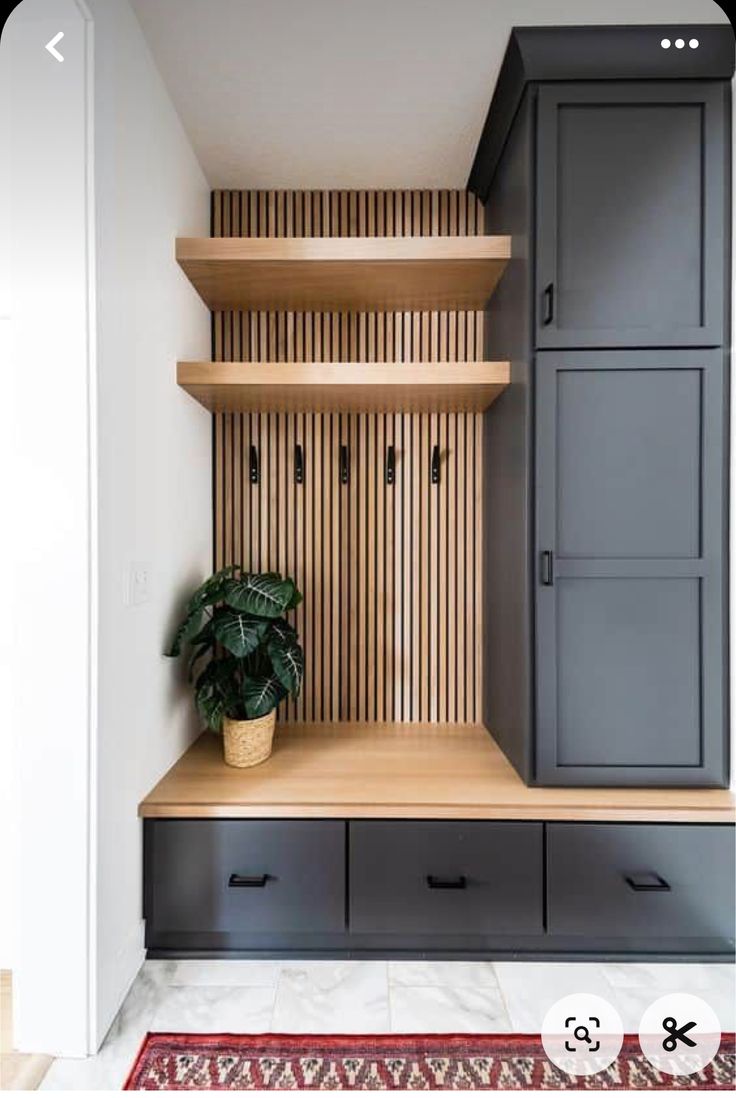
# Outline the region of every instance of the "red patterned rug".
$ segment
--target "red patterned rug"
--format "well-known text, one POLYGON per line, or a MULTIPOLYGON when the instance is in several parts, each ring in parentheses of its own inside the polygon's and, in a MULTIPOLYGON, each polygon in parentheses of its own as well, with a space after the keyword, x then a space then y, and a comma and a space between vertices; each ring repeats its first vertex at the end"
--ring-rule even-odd
POLYGON ((537 1090, 663 1089, 732 1090, 736 1079, 736 1057, 733 1033, 723 1036, 719 1052, 710 1065, 697 1075, 675 1077, 658 1072, 641 1053, 637 1037, 627 1036, 618 1059, 607 1070, 589 1077, 568 1075, 549 1063, 538 1036, 447 1034, 419 1035, 201 1035, 148 1033, 124 1089, 129 1090, 537 1090))

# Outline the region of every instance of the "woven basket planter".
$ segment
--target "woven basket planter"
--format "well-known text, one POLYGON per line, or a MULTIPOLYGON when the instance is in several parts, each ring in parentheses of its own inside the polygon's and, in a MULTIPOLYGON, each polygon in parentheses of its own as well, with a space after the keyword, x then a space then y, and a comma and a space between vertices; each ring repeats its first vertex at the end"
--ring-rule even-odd
POLYGON ((254 766, 266 760, 271 755, 276 718, 275 709, 264 716, 248 720, 232 720, 226 717, 223 722, 224 754, 225 762, 230 766, 243 768, 254 766))

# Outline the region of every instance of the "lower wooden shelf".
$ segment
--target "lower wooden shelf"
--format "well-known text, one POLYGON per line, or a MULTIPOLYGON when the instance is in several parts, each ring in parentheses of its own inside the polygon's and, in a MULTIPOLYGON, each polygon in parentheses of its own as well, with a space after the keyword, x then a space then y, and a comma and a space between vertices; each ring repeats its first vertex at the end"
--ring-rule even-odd
POLYGON ((236 362, 178 362, 177 383, 211 412, 244 412, 248 411, 373 413, 392 412, 477 412, 486 409, 510 383, 510 366, 508 362, 406 362, 385 363, 363 362, 330 363, 236 362))
POLYGON ((324 724, 277 727, 273 756, 265 763, 251 769, 234 769, 223 763, 221 739, 210 733, 203 734, 139 805, 139 816, 151 818, 271 818, 499 819, 638 821, 732 823, 736 817, 736 799, 731 791, 715 789, 626 789, 530 788, 524 785, 484 727, 475 725, 324 724))

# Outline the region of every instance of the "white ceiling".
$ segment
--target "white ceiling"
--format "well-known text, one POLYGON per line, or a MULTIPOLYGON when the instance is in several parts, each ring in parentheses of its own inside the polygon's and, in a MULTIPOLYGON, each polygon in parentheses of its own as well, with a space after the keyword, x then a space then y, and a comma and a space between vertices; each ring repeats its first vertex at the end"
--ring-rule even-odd
POLYGON ((611 23, 614 10, 617 23, 662 23, 674 29, 678 22, 728 22, 716 0, 602 0, 131 0, 161 73, 211 186, 253 188, 464 188, 511 26, 611 23))

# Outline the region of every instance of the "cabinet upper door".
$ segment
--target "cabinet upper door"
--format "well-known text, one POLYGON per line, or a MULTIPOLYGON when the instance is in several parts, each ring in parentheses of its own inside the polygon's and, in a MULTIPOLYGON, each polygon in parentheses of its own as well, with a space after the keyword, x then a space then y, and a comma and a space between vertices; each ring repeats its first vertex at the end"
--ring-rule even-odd
POLYGON ((538 100, 536 341, 539 348, 719 346, 724 342, 724 288, 726 273, 727 88, 723 82, 679 82, 554 84, 540 87, 538 100))

